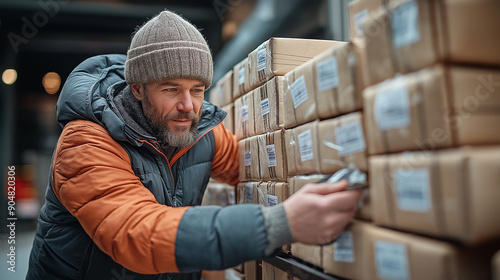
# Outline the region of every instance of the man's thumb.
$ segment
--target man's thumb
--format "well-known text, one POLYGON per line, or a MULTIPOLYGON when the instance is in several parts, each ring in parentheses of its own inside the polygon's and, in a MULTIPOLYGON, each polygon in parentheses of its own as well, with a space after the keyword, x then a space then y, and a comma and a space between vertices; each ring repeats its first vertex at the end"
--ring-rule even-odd
POLYGON ((346 180, 341 180, 341 181, 334 183, 311 183, 304 186, 304 192, 325 195, 345 190, 348 186, 348 184, 346 180))

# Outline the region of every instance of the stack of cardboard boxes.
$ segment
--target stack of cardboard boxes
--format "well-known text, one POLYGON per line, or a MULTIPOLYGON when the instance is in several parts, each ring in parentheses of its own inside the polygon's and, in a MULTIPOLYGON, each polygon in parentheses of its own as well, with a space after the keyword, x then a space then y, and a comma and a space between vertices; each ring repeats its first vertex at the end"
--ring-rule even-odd
MULTIPOLYGON (((240 183, 237 189, 237 203, 255 203, 270 206, 280 203, 308 183, 316 181, 345 167, 355 167, 369 174, 369 197, 358 212, 355 220, 333 244, 324 246, 310 246, 296 243, 282 249, 329 274, 352 279, 490 279, 492 272, 500 280, 500 252, 493 258, 493 253, 500 248, 500 223, 496 221, 495 214, 500 212, 500 187, 500 131, 495 126, 500 120, 500 39, 493 35, 500 25, 500 2, 493 0, 472 1, 418 0, 359 0, 349 3, 350 42, 297 39, 271 38, 252 52, 217 83, 211 94, 227 110, 234 108, 234 132, 239 142, 240 156, 240 183)), ((273 278, 276 273, 266 263, 250 262, 244 265, 246 279, 273 278)))

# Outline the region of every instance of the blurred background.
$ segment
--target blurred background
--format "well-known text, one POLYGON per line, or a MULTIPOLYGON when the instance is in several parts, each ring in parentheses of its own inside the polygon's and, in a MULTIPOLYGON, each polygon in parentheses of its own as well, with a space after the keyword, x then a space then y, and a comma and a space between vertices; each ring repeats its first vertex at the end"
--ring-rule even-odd
MULTIPOLYGON (((16 262, 16 273, 8 272, 6 263, 8 227, 0 226, 0 279, 24 279, 38 212, 43 203, 51 157, 61 129, 56 120, 55 107, 61 88, 72 69, 85 59, 94 55, 114 53, 126 53, 132 33, 138 25, 165 9, 174 11, 186 18, 201 30, 208 42, 214 55, 214 83, 259 45, 272 36, 321 39, 348 40, 347 0, 174 0, 170 1, 144 0, 0 0, 0 73, 2 77, 0 84, 0 168, 0 181, 7 182, 7 167, 15 165, 16 191, 16 262)), ((0 221, 7 221, 7 195, 6 188, 0 194, 0 221)))

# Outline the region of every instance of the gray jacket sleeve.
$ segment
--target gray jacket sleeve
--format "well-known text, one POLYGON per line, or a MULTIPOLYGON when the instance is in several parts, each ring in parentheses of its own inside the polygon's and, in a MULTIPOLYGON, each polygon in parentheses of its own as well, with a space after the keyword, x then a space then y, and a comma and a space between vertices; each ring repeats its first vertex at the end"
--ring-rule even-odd
POLYGON ((272 207, 263 208, 262 206, 253 204, 244 204, 225 207, 213 206, 204 206, 191 208, 185 212, 179 225, 177 233, 175 254, 178 268, 182 272, 190 272, 204 270, 220 270, 231 267, 250 260, 268 257, 280 247, 285 244, 293 242, 293 240, 284 209, 282 204, 272 207))

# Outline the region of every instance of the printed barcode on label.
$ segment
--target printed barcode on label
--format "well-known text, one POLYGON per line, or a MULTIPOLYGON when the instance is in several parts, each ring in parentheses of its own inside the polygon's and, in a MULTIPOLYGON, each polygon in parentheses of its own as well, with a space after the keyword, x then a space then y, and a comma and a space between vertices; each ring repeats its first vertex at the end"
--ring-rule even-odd
POLYGON ((398 48, 403 47, 418 42, 420 39, 419 27, 418 14, 418 4, 413 0, 405 3, 396 8, 393 13, 391 19, 391 25, 393 36, 393 47, 398 48))
POLYGON ((368 9, 365 9, 360 12, 354 15, 355 26, 355 30, 357 35, 361 35, 363 30, 362 29, 362 24, 364 21, 364 20, 368 18, 369 13, 368 9))
POLYGON ((271 145, 267 145, 266 148, 267 153, 268 167, 273 167, 277 166, 276 154, 275 149, 275 145, 273 144, 271 145))
POLYGON ((257 53, 257 70, 260 71, 264 69, 265 69, 266 65, 266 48, 261 48, 263 49, 259 49, 257 53))
POLYGON ((376 95, 374 105, 374 113, 376 122, 380 130, 384 131, 392 129, 405 127, 410 124, 409 101, 409 95, 408 90, 401 79, 396 79, 385 84, 382 90, 376 95))
POLYGON ((267 198, 268 206, 274 206, 278 204, 278 197, 273 195, 267 195, 267 198))
POLYGON ((363 131, 361 123, 358 119, 357 121, 345 124, 335 129, 335 137, 337 141, 337 145, 340 147, 338 152, 340 156, 344 156, 359 152, 364 152, 366 148, 363 131))
POLYGON ((355 261, 354 251, 353 240, 353 236, 352 232, 348 231, 345 231, 340 235, 334 243, 334 259, 335 261, 351 263, 355 261))
POLYGON ((245 166, 250 166, 251 164, 251 152, 250 150, 246 150, 244 153, 244 160, 245 166))
POLYGON ((244 191, 245 197, 245 203, 252 203, 253 201, 253 186, 250 184, 246 184, 245 187, 245 193, 244 191))
POLYGON ((241 121, 244 122, 248 121, 248 105, 243 105, 241 108, 241 121))
POLYGON ((339 83, 338 76, 338 67, 337 60, 334 56, 329 58, 317 64, 318 84, 319 91, 324 91, 329 90, 333 88, 337 88, 339 83))
POLYGON ((427 212, 431 210, 430 178, 428 170, 424 169, 413 169, 409 170, 403 169, 396 169, 394 172, 395 185, 397 194, 397 198, 398 208, 405 211, 422 212, 427 212))
POLYGON ((261 112, 262 116, 263 116, 269 113, 270 111, 269 104, 269 100, 270 99, 266 98, 262 100, 261 101, 261 112))
POLYGON ((291 86, 290 89, 294 106, 294 108, 298 108, 297 107, 308 99, 308 94, 305 82, 305 79, 303 75, 297 79, 291 86))
POLYGON ((375 253, 375 261, 379 278, 384 279, 388 279, 405 280, 409 279, 407 255, 406 247, 402 244, 380 241, 376 241, 374 245, 375 253))
POLYGON ((241 68, 239 70, 239 74, 238 78, 239 84, 240 85, 244 84, 245 80, 245 69, 242 65, 241 68))
POLYGON ((299 147, 301 158, 302 161, 312 160, 314 157, 313 153, 312 144, 311 132, 312 131, 308 130, 298 135, 298 139, 299 147))

